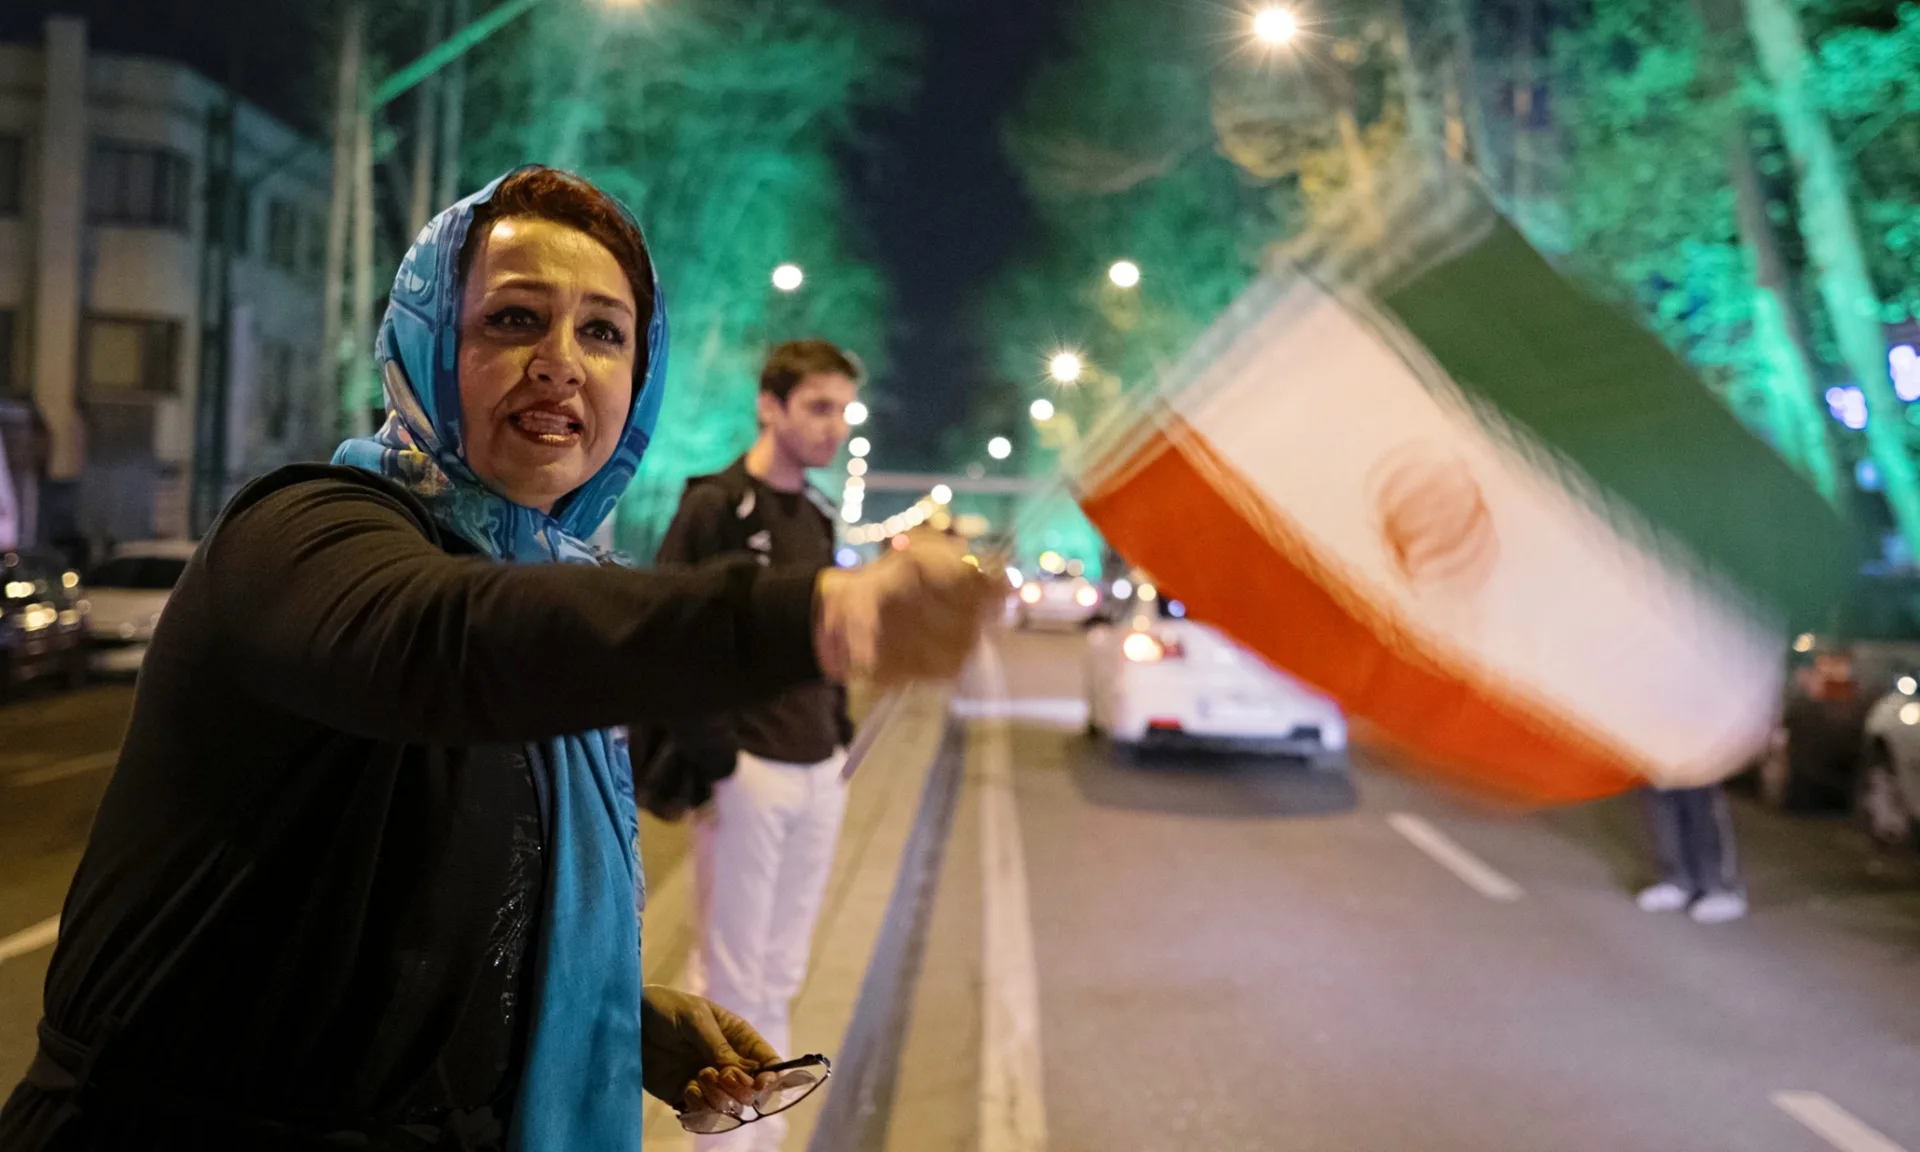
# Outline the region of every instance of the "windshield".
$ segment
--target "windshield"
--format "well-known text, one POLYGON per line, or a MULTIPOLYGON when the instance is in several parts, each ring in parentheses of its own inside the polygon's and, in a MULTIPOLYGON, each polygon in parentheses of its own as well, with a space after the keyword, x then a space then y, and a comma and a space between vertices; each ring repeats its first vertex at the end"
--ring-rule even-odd
POLYGON ((111 559, 96 569, 87 582, 90 587, 144 591, 169 591, 176 585, 187 563, 181 559, 162 557, 129 557, 111 559))

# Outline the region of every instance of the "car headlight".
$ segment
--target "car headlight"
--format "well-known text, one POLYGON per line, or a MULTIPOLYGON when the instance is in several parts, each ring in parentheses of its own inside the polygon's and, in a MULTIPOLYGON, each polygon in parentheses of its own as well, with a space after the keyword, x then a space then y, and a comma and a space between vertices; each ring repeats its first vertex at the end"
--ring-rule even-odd
POLYGON ((1021 600, 1030 605, 1039 603, 1042 598, 1042 589, 1038 584, 1028 583, 1021 587, 1019 593, 1021 600))
POLYGON ((1075 598, 1077 604, 1084 608, 1093 608, 1099 603, 1100 595, 1096 589, 1090 586, 1083 586, 1076 591, 1075 598))
POLYGON ((1133 632, 1126 637, 1122 644, 1122 653, 1127 659, 1136 663, 1155 663, 1161 661, 1166 655, 1165 645, 1148 632, 1133 632))

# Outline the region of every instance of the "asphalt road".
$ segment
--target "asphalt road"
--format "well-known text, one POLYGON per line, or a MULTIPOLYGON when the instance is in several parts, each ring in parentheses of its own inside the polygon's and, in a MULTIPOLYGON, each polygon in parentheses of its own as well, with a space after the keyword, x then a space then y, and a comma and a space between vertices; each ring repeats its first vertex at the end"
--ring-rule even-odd
MULTIPOLYGON (((1736 818, 1755 910, 1748 921, 1712 927, 1636 910, 1629 893, 1647 878, 1638 808, 1631 800, 1535 815, 1485 811, 1360 758, 1350 779, 1255 759, 1188 757, 1124 764, 1070 726, 1075 638, 1011 636, 1002 647, 1009 704, 973 723, 970 770, 933 920, 888 1143, 890 1149, 1095 1150, 1471 1150, 1475 1152, 1920 1151, 1920 862, 1881 857, 1840 820, 1784 817, 1741 803, 1736 818), (1025 873, 1009 882, 991 824, 996 759, 1004 759, 1025 873), (1022 880, 1031 946, 993 925, 1022 880)), ((981 702, 997 687, 976 675, 961 695, 981 702)))
MULTIPOLYGON (((1920 860, 1882 857, 1838 820, 1781 817, 1741 803, 1736 815, 1755 912, 1748 921, 1712 928, 1636 911, 1628 896, 1645 871, 1638 814, 1629 801, 1536 815, 1487 812, 1360 758, 1352 776, 1318 774, 1257 759, 1188 757, 1124 764, 1078 734, 1076 637, 1012 636, 999 646, 999 678, 978 671, 962 690, 970 706, 967 780, 945 854, 885 1143, 901 1152, 1286 1149, 1606 1152, 1702 1150, 1920 1152, 1920 860)), ((131 699, 125 688, 44 697, 0 709, 0 942, 56 916, 131 699)), ((0 1083, 15 1079, 28 1059, 46 948, 0 959, 0 1083)), ((660 833, 649 846, 651 875, 670 875, 678 842, 660 833)))

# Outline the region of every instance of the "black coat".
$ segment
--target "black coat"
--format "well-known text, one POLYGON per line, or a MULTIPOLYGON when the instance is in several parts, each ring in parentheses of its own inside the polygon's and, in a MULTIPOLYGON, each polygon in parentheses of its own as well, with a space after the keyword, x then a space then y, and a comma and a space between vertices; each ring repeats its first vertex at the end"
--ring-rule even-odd
POLYGON ((730 561, 668 575, 585 565, 498 564, 439 527, 411 494, 361 470, 297 465, 254 482, 235 499, 180 580, 144 664, 129 734, 68 897, 47 983, 40 1057, 0 1114, 0 1151, 418 1146, 406 1125, 448 1147, 498 1147, 522 1061, 540 930, 546 852, 529 748, 560 734, 734 705, 818 677, 811 636, 814 573, 730 561))

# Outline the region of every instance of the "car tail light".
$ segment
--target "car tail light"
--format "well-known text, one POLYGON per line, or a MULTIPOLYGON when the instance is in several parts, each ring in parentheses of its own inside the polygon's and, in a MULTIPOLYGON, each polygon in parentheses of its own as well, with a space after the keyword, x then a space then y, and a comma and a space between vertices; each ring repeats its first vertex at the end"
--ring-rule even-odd
POLYGON ((1851 658, 1844 654, 1823 654, 1815 659, 1811 696, 1818 700, 1835 703, 1849 703, 1855 697, 1857 686, 1853 673, 1851 658))
POLYGON ((1185 655, 1183 647, 1175 640, 1163 639, 1145 631, 1137 631, 1129 634, 1122 643, 1122 653, 1128 660, 1138 663, 1155 663, 1165 660, 1182 659, 1185 655))

